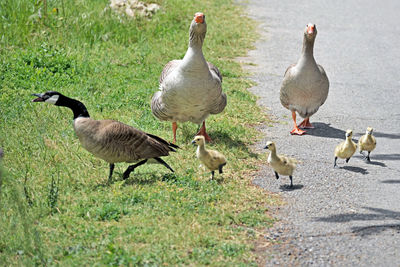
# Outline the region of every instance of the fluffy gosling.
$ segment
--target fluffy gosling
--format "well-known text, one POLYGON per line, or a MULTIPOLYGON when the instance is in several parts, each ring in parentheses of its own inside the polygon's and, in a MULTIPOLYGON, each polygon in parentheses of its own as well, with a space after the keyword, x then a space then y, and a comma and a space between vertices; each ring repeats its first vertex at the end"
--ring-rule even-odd
POLYGON ((334 168, 338 166, 337 165, 336 162, 338 157, 344 159, 346 159, 346 163, 348 163, 348 162, 355 152, 357 148, 357 147, 356 143, 352 141, 352 134, 353 134, 352 130, 347 130, 345 136, 346 136, 346 140, 337 145, 334 152, 335 157, 334 162, 334 168))
POLYGON ((269 149, 271 152, 268 157, 267 161, 270 165, 274 171, 277 180, 278 178, 279 180, 279 174, 289 176, 290 180, 290 186, 292 189, 293 185, 293 180, 292 178, 293 172, 296 166, 297 161, 296 159, 287 157, 283 155, 277 155, 275 143, 270 141, 269 140, 264 148, 265 149, 269 149))
POLYGON ((204 136, 195 136, 194 140, 192 142, 193 145, 197 145, 198 147, 196 151, 196 155, 199 160, 211 171, 211 179, 215 178, 214 177, 215 170, 217 170, 218 169, 220 174, 224 172, 223 171, 222 168, 227 164, 225 156, 221 153, 217 151, 213 150, 209 150, 205 148, 205 140, 204 136))
POLYGON ((376 140, 374 136, 372 135, 373 129, 374 128, 368 127, 366 131, 366 134, 361 137, 358 142, 358 143, 360 154, 362 154, 369 163, 370 161, 370 154, 376 147, 376 140), (368 152, 368 154, 366 157, 363 152, 364 150, 368 152))

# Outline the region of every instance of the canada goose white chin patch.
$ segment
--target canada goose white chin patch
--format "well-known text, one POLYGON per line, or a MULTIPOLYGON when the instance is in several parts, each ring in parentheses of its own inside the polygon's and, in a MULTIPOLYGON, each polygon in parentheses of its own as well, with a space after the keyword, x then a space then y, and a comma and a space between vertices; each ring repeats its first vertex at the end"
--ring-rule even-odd
POLYGON ((44 101, 47 103, 54 104, 58 101, 59 97, 59 95, 54 95, 44 101))

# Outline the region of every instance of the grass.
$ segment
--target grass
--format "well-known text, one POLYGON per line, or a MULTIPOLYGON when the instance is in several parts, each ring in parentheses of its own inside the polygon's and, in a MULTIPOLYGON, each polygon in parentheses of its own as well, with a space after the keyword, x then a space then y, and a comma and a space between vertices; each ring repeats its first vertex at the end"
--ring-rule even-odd
POLYGON ((130 19, 117 14, 106 8, 108 1, 67 1, 59 0, 47 1, 48 13, 46 17, 37 16, 43 2, 30 0, 5 0, 0 3, 0 145, 4 149, 3 170, 0 179, 0 265, 150 265, 196 265, 231 266, 256 265, 255 244, 260 241, 260 231, 273 223, 266 207, 276 204, 278 200, 251 184, 251 175, 256 171, 264 156, 253 153, 249 147, 261 135, 250 126, 265 123, 267 119, 255 104, 256 98, 246 90, 251 84, 234 58, 245 55, 256 37, 252 21, 242 15, 242 9, 230 0, 213 1, 167 0, 154 1, 161 5, 161 10, 151 20, 143 18, 130 19), (33 94, 54 89, 84 102, 94 119, 115 119, 170 140, 172 136, 170 123, 157 121, 150 112, 150 99, 158 89, 158 78, 163 66, 171 59, 182 58, 187 48, 189 23, 196 11, 203 11, 207 15, 208 31, 204 47, 205 57, 219 67, 224 78, 223 89, 228 94, 228 105, 224 113, 208 118, 208 129, 215 142, 209 146, 224 153, 229 160, 224 176, 213 181, 209 180, 209 173, 199 168, 194 148, 189 144, 198 126, 188 123, 179 125, 177 142, 183 149, 165 159, 177 172, 171 175, 163 166, 145 165, 136 170, 127 181, 121 181, 122 173, 129 164, 117 164, 114 173, 115 183, 107 187, 108 164, 92 156, 80 146, 71 126, 72 112, 68 109, 30 102, 33 94))

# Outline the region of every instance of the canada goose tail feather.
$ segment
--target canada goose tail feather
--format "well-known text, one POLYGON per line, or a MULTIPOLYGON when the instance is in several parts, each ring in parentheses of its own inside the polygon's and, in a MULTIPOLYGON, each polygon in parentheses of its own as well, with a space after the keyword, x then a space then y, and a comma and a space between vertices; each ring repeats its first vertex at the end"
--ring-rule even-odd
POLYGON ((180 147, 161 138, 155 135, 149 134, 150 133, 146 133, 147 137, 148 135, 149 137, 154 139, 163 144, 167 145, 170 150, 170 151, 175 152, 177 151, 174 149, 180 149, 180 147))

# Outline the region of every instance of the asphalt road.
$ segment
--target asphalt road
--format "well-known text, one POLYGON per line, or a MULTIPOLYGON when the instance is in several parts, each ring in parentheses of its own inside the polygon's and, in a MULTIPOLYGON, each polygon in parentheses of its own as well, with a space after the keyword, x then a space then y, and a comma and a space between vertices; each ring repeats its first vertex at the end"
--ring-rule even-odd
POLYGON ((295 190, 288 190, 289 178, 283 177, 277 181, 271 169, 266 165, 254 179, 254 183, 281 195, 288 204, 275 211, 280 220, 265 237, 273 243, 267 249, 267 266, 278 264, 284 266, 300 265, 369 266, 400 266, 400 24, 400 1, 395 0, 367 1, 363 0, 333 1, 310 0, 306 1, 280 0, 251 0, 246 5, 249 16, 260 22, 259 29, 262 38, 256 43, 256 50, 250 52, 249 57, 241 60, 250 64, 251 78, 259 84, 250 90, 260 97, 259 102, 276 122, 262 127, 266 138, 255 147, 260 152, 268 139, 276 142, 278 152, 295 157, 301 161, 294 175, 295 190), (310 120, 317 127, 304 136, 291 136, 289 132, 292 126, 290 112, 280 105, 279 91, 285 69, 300 57, 304 27, 308 22, 316 23, 318 31, 314 51, 315 60, 324 67, 330 81, 330 91, 327 101, 310 120), (358 140, 368 126, 374 127, 377 140, 377 148, 371 155, 371 164, 364 162, 358 152, 346 165, 343 160, 338 160, 340 169, 333 169, 333 151, 336 144, 343 140, 346 129, 353 129, 354 140, 358 140))

